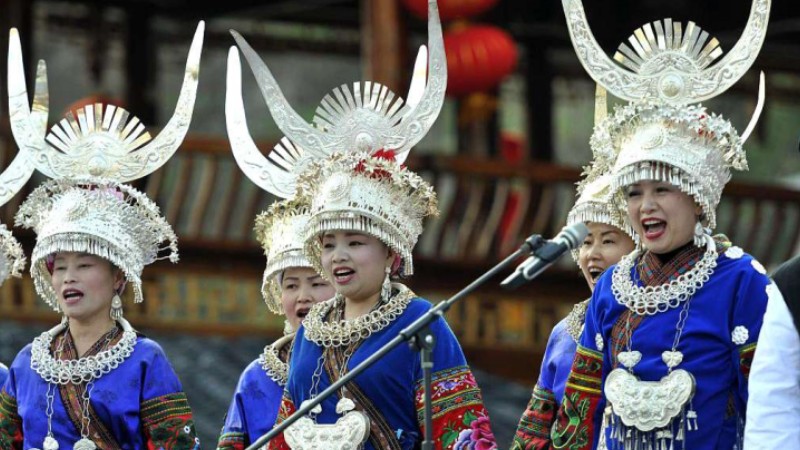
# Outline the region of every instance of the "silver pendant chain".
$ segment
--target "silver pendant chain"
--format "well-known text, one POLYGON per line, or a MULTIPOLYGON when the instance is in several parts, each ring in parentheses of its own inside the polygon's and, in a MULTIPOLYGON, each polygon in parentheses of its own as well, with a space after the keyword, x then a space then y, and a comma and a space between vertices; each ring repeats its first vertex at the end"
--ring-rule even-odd
POLYGON ((73 445, 74 450, 93 450, 97 448, 96 444, 89 439, 89 432, 91 424, 90 409, 92 393, 95 381, 115 368, 132 353, 136 337, 136 333, 125 319, 119 319, 119 323, 123 328, 123 337, 118 344, 109 349, 112 336, 108 336, 103 346, 104 350, 94 357, 81 358, 71 361, 61 361, 66 335, 61 341, 53 356, 49 350, 52 339, 60 334, 69 332, 68 322, 62 322, 62 324, 43 334, 34 341, 34 347, 46 345, 46 354, 48 358, 43 358, 43 351, 36 352, 39 358, 35 363, 32 357, 31 366, 47 383, 48 387, 46 398, 46 411, 48 426, 48 432, 43 444, 43 450, 59 450, 59 445, 54 437, 52 429, 52 420, 54 413, 54 402, 57 389, 57 385, 76 384, 85 384, 81 397, 81 439, 73 445), (115 355, 115 362, 111 368, 92 366, 93 362, 98 360, 100 355, 115 355), (130 351, 112 351, 130 345, 130 351), (90 373, 83 373, 87 367, 95 367, 94 371, 90 373), (132 335, 134 339, 132 343, 122 343, 132 335), (50 361, 55 362, 48 367, 43 364, 50 361), (120 360, 116 361, 123 354, 127 355, 120 360))
MULTIPOLYGON (((682 354, 677 351, 688 317, 691 301, 691 297, 684 304, 679 314, 678 320, 676 324, 676 330, 671 349, 669 351, 662 353, 662 358, 668 367, 668 373, 672 372, 673 368, 682 362, 682 354)), ((631 314, 626 321, 625 331, 626 343, 626 353, 633 354, 632 345, 633 337, 632 339, 631 320, 634 314, 631 314)), ((633 373, 633 368, 641 357, 640 352, 635 352, 639 357, 634 356, 635 361, 630 364, 621 363, 625 366, 630 373, 633 373)), ((624 355, 621 359, 625 359, 624 355)), ((618 354, 618 360, 620 359, 618 354)))
MULTIPOLYGON (((326 355, 330 355, 329 357, 333 358, 334 346, 323 346, 321 355, 318 359, 316 368, 312 376, 312 383, 309 394, 312 399, 318 395, 319 391, 319 385, 326 357, 326 355)), ((339 379, 347 372, 347 368, 356 348, 360 345, 361 340, 355 342, 351 342, 344 350, 344 360, 339 370, 339 379)), ((317 405, 313 411, 309 414, 316 423, 316 415, 321 412, 321 406, 317 405)), ((340 317, 336 318, 331 317, 330 321, 338 320, 342 320, 344 305, 342 303, 340 317)), ((383 302, 381 299, 368 314, 378 309, 383 302)), ((343 387, 342 397, 345 398, 346 387, 343 387)), ((333 311, 331 315, 335 314, 338 311, 333 311)))

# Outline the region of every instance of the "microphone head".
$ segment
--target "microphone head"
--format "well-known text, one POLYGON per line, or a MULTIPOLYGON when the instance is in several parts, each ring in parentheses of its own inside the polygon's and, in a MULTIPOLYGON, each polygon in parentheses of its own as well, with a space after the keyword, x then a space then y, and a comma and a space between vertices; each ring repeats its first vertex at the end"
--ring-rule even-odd
POLYGON ((577 249, 582 243, 589 233, 588 227, 583 222, 579 222, 572 225, 564 227, 557 237, 553 240, 558 240, 564 242, 568 247, 571 250, 577 249))

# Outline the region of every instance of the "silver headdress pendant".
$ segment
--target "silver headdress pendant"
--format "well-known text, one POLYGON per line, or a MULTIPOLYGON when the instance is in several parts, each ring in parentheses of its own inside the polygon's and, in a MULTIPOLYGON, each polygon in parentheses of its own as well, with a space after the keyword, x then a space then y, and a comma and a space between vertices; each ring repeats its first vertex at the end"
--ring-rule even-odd
POLYGON ((704 210, 707 226, 713 229, 716 224, 715 210, 725 184, 730 180, 730 169, 743 170, 747 169, 746 156, 742 146, 752 131, 763 107, 763 73, 757 107, 746 131, 740 136, 730 122, 694 103, 715 97, 729 88, 749 69, 757 56, 765 38, 771 0, 753 0, 750 16, 742 36, 725 57, 718 41, 692 22, 685 25, 668 19, 647 24, 634 32, 625 43, 621 44, 613 59, 607 56, 592 35, 581 0, 562 0, 571 38, 578 57, 589 74, 610 93, 631 103, 615 110, 614 114, 596 126, 591 141, 596 160, 605 160, 612 168, 614 190, 641 180, 658 180, 674 184, 693 197, 704 210))
MULTIPOLYGON (((447 70, 441 26, 436 0, 429 0, 428 43, 428 82, 423 84, 424 77, 415 77, 407 102, 376 82, 353 83, 352 92, 348 85, 342 85, 323 98, 312 123, 308 123, 289 104, 269 69, 240 34, 231 32, 254 74, 264 98, 277 125, 287 137, 313 157, 325 157, 337 152, 361 152, 372 153, 380 149, 393 149, 400 164, 404 161, 408 153, 426 134, 438 116, 443 104, 447 80, 447 70)), ((417 58, 417 73, 421 70, 424 59, 417 58)))
MULTIPOLYGON (((59 310, 55 293, 50 285, 46 259, 57 251, 86 252, 105 258, 122 270, 133 287, 135 302, 143 301, 140 276, 144 266, 162 257, 177 262, 177 239, 171 227, 161 215, 158 207, 142 193, 125 183, 148 175, 166 163, 179 147, 189 127, 195 100, 205 23, 199 22, 187 60, 182 88, 173 117, 153 140, 139 121, 122 108, 97 103, 69 113, 46 134, 47 112, 36 99, 47 99, 46 78, 37 76, 37 92, 33 109, 29 108, 19 36, 16 29, 11 29, 8 62, 11 124, 15 139, 22 152, 26 152, 35 168, 52 179, 36 189, 21 206, 16 217, 18 225, 33 229, 37 234, 37 242, 32 257, 31 272, 37 292, 55 311, 59 310), (164 249, 169 252, 168 256, 159 256, 164 249)), ((45 69, 43 60, 39 65, 40 74, 45 69)))

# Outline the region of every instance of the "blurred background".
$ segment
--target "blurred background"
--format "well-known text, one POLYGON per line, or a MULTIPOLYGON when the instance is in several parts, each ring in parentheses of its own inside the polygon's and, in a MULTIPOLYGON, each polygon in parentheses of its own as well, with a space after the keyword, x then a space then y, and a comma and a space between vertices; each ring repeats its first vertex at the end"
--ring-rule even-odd
MULTIPOLYGON (((202 2, 181 0, 0 0, 0 49, 6 52, 9 27, 19 27, 31 87, 37 59, 48 61, 51 125, 68 111, 96 102, 125 106, 155 133, 173 115, 188 49, 198 19, 207 22, 197 101, 191 128, 183 146, 165 167, 135 184, 157 202, 180 237, 181 264, 158 263, 145 269, 145 304, 125 306, 130 322, 161 343, 185 384, 205 447, 213 447, 239 373, 283 330, 283 320, 268 313, 258 290, 265 259, 252 233, 254 217, 274 200, 240 173, 232 157, 226 136, 224 116, 226 57, 233 40, 227 30, 239 30, 266 61, 293 107, 310 121, 321 98, 337 86, 364 79, 380 82, 404 97, 418 46, 426 41, 426 0, 234 0, 202 2)), ((561 229, 574 198, 574 184, 590 158, 588 143, 593 123, 595 86, 574 55, 560 2, 519 0, 438 0, 444 25, 449 74, 448 98, 437 124, 411 155, 409 165, 434 184, 440 198, 441 216, 428 222, 416 250, 417 274, 408 283, 420 294, 435 301, 451 295, 519 246, 531 232, 551 237, 561 229)), ((767 72, 767 108, 747 146, 750 171, 734 174, 719 209, 718 229, 771 268, 796 253, 800 234, 800 156, 797 152, 800 88, 800 7, 793 2, 774 3, 766 42, 752 70, 726 94, 706 105, 744 130, 755 105, 758 70, 767 72)), ((511 293, 491 283, 454 308, 447 316, 479 376, 501 448, 508 443, 528 399, 551 327, 590 292, 573 261, 567 256, 535 282, 511 293)), ((608 54, 643 24, 668 17, 684 22, 693 20, 729 50, 738 39, 750 12, 747 0, 591 0, 585 5, 595 36, 608 54)), ((36 296, 29 278, 7 281, 0 289, 0 360, 9 365, 20 348, 58 320, 36 296)), ((281 136, 270 116, 249 69, 244 67, 244 98, 251 132, 266 153, 281 136)), ((4 106, 0 110, 0 167, 5 167, 17 152, 4 106)), ((10 225, 19 203, 43 179, 35 175, 28 187, 0 210, 0 221, 10 225)), ((0 58, 0 92, 6 104, 6 57, 0 58)), ((13 230, 29 251, 36 237, 23 229, 13 230)))

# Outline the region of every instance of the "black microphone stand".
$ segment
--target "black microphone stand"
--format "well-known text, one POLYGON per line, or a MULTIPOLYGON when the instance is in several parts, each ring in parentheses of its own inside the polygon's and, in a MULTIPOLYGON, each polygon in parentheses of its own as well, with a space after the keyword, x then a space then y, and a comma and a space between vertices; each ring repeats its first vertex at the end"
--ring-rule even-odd
POLYGON ((448 311, 452 305, 472 292, 524 254, 532 253, 547 241, 539 235, 530 235, 520 248, 450 298, 435 305, 426 313, 404 329, 394 338, 318 395, 307 401, 289 417, 249 446, 245 450, 258 450, 269 442, 327 398, 333 395, 349 382, 381 359, 388 353, 402 343, 407 342, 421 354, 421 366, 423 370, 424 388, 424 438, 421 450, 433 450, 432 425, 432 384, 433 350, 436 343, 429 326, 434 321, 448 311))

